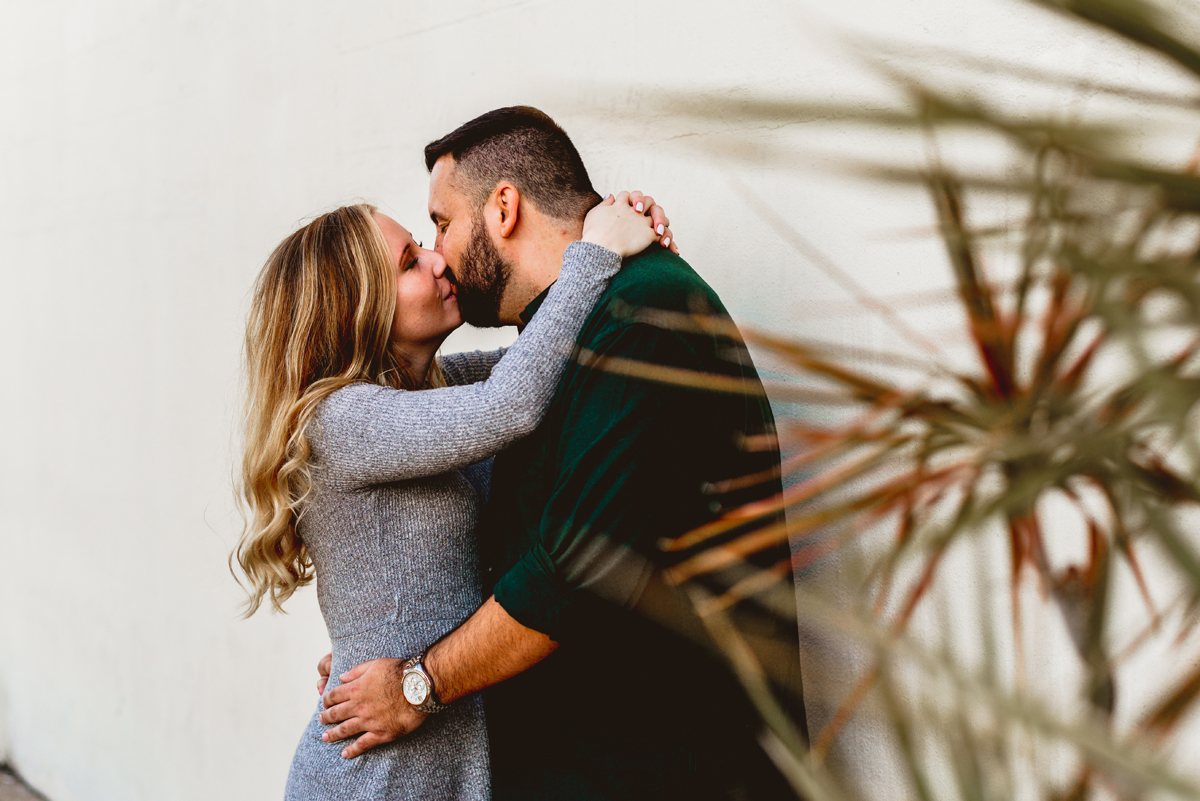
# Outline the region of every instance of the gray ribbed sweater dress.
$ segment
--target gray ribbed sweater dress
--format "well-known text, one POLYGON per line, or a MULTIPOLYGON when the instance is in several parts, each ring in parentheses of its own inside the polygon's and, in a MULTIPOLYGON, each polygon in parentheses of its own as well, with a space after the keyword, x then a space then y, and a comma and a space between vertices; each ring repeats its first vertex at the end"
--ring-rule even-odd
MULTIPOLYGON (((566 251, 559 279, 516 343, 505 352, 448 355, 442 362, 450 387, 413 392, 360 383, 338 390, 320 404, 309 432, 315 489, 298 526, 316 570, 318 597, 333 645, 333 667, 327 690, 337 686, 337 676, 366 659, 413 656, 464 621, 482 603, 475 529, 487 489, 487 466, 478 464, 533 430, 541 420, 585 318, 620 266, 619 255, 589 243, 573 243, 566 251)), ((339 755, 347 743, 323 743, 319 704, 296 751, 286 787, 286 801, 386 801, 490 798, 488 745, 481 697, 472 695, 429 719, 414 733, 347 761, 339 755)))

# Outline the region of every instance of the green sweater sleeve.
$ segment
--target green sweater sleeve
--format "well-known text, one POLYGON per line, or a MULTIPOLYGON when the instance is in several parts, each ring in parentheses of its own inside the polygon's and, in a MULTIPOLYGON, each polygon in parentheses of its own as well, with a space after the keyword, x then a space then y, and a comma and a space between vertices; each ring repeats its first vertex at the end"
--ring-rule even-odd
MULTIPOLYGON (((560 393, 566 405, 558 435, 553 491, 543 513, 534 544, 496 584, 493 595, 506 611, 522 624, 557 639, 569 637, 569 619, 583 592, 623 606, 633 605, 657 560, 659 537, 672 536, 702 522, 708 512, 696 473, 695 433, 713 404, 713 395, 591 367, 574 369, 560 393)), ((641 323, 615 325, 601 340, 584 344, 598 355, 620 357, 655 364, 704 369, 703 360, 685 335, 641 323)))

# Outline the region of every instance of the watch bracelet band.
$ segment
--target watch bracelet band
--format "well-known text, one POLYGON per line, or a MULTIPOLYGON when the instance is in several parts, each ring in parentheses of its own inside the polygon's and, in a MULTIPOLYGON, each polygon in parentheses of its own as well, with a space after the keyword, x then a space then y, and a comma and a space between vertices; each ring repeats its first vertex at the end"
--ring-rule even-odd
POLYGON ((402 670, 402 677, 411 672, 420 672, 429 688, 429 694, 423 704, 413 707, 425 713, 430 714, 441 712, 450 708, 449 704, 443 704, 437 699, 436 688, 430 675, 423 664, 425 652, 421 652, 405 661, 402 670))

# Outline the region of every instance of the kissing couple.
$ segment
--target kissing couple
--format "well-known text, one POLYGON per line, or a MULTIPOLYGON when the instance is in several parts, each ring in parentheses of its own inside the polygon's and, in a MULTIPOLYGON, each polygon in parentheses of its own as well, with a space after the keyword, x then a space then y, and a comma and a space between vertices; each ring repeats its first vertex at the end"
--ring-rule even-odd
POLYGON ((276 608, 314 577, 333 652, 319 663, 322 697, 295 753, 286 788, 287 801, 655 799, 776 799, 796 796, 771 754, 771 735, 727 655, 729 635, 764 669, 779 701, 803 728, 795 605, 785 525, 737 526, 737 510, 781 494, 773 417, 754 366, 716 294, 679 255, 663 210, 638 192, 599 197, 568 134, 536 108, 512 107, 488 112, 425 147, 435 247, 427 250, 401 225, 367 205, 346 206, 317 218, 286 238, 271 254, 257 280, 246 335, 248 394, 241 491, 250 514, 235 556, 249 589, 248 615, 268 600, 276 608), (478 326, 518 325, 522 332, 509 349, 437 355, 444 338, 465 321, 478 326), (718 532, 692 543, 681 536, 716 520, 718 532), (708 562, 691 581, 679 581, 680 565, 708 562))

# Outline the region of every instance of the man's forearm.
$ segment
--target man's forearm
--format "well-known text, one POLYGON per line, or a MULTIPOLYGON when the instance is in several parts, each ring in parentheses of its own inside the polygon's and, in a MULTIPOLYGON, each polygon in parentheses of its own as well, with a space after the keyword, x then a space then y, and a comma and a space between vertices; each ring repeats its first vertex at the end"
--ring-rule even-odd
POLYGON ((524 626, 511 617, 491 596, 468 620, 432 647, 425 656, 424 665, 432 678, 439 702, 446 704, 515 676, 546 658, 559 646, 546 635, 524 626))

